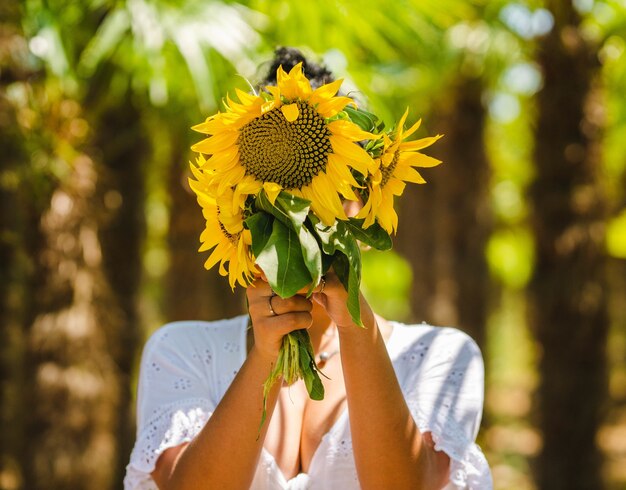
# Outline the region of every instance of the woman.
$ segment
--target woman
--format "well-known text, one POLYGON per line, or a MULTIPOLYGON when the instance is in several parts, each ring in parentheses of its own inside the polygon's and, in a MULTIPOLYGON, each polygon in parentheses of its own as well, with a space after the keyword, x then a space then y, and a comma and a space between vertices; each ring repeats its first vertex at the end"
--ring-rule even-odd
POLYGON ((138 434, 125 481, 125 489, 356 489, 360 488, 391 489, 492 488, 487 462, 474 441, 480 423, 483 393, 483 367, 480 352, 473 341, 456 329, 401 325, 376 316, 361 294, 362 329, 353 324, 346 306, 347 292, 331 270, 308 300, 303 293, 284 299, 276 295, 261 277, 247 291, 249 315, 217 322, 180 322, 167 325, 155 333, 146 345, 142 359, 138 401, 138 434), (324 401, 311 401, 302 382, 287 387, 276 383, 267 400, 267 422, 259 429, 263 405, 262 386, 276 360, 283 336, 290 331, 307 328, 321 369, 326 376, 324 401))

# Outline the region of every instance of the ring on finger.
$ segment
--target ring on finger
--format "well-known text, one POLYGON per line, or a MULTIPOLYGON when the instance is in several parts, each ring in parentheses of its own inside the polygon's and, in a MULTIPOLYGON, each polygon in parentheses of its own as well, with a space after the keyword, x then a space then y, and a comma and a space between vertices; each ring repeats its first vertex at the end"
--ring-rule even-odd
POLYGON ((277 314, 273 308, 272 303, 272 298, 276 296, 276 295, 274 292, 272 295, 268 297, 268 305, 271 316, 277 316, 277 314))

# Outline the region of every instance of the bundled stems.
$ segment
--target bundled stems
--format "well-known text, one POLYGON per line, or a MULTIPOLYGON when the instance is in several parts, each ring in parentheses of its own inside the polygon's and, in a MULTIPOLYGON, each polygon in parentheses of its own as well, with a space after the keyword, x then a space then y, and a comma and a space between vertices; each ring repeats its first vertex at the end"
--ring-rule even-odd
POLYGON ((300 379, 304 380, 308 392, 311 399, 320 400, 324 399, 324 388, 319 375, 320 372, 315 362, 315 358, 308 330, 302 329, 285 335, 276 362, 263 386, 263 412, 259 432, 266 419, 266 406, 268 395, 274 383, 281 380, 290 385, 300 379))

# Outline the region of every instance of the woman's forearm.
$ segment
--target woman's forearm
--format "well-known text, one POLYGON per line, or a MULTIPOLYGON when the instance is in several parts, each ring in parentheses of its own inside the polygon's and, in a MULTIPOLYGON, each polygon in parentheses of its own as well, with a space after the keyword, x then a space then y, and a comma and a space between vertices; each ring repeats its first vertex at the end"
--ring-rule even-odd
POLYGON ((190 489, 196 490, 207 489, 248 489, 253 479, 269 422, 275 406, 281 383, 275 383, 267 400, 267 419, 258 433, 263 409, 263 384, 269 374, 273 360, 266 357, 253 348, 225 395, 203 429, 185 449, 178 459, 166 483, 162 488, 179 490, 190 489))
MULTIPOLYGON (((409 411, 397 379, 382 336, 373 317, 364 318, 365 330, 353 325, 340 328, 342 363, 346 387, 354 454, 359 478, 362 488, 383 488, 408 489, 441 488, 447 478, 447 461, 444 455, 437 456, 426 444, 409 411)), ((368 308, 362 299, 362 307, 368 308)))

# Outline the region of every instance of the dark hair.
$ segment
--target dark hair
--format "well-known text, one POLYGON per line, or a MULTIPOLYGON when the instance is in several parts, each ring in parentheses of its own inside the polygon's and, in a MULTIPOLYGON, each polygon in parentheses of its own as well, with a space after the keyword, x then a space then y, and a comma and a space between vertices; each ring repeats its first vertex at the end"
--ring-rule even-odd
POLYGON ((265 78, 260 85, 276 85, 276 74, 278 67, 282 65, 283 70, 288 72, 296 65, 301 62, 303 63, 303 71, 305 75, 309 80, 313 89, 330 82, 334 80, 332 73, 325 67, 309 60, 304 56, 300 50, 290 47, 278 47, 274 53, 274 58, 271 62, 270 67, 265 78))

